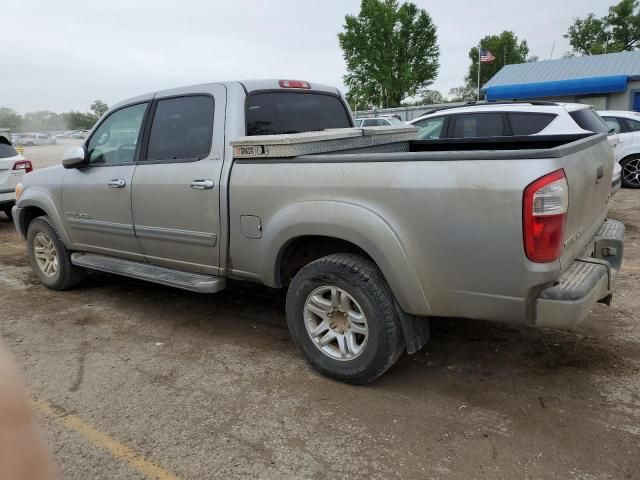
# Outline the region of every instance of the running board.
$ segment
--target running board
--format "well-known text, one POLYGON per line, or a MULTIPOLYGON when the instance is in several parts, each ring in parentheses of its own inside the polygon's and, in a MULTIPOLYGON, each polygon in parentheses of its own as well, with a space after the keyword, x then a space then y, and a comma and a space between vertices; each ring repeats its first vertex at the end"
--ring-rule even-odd
POLYGON ((225 278, 211 275, 183 271, 170 268, 162 267, 140 262, 91 253, 76 252, 71 255, 71 262, 76 266, 129 277, 200 293, 215 293, 224 289, 226 285, 225 278))

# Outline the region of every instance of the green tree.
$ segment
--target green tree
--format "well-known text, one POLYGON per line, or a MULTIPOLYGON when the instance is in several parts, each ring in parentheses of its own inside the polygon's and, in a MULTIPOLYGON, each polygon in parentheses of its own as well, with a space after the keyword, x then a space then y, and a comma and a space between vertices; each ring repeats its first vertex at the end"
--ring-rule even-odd
POLYGON ((69 111, 71 112, 65 112, 60 115, 63 119, 68 129, 75 130, 87 130, 93 127, 96 121, 95 115, 91 113, 85 112, 69 111))
POLYGON ((98 99, 93 102, 90 106, 90 110, 92 111, 96 118, 96 120, 100 118, 109 108, 107 104, 102 101, 98 99))
POLYGON ((468 84, 453 88, 449 90, 449 102, 467 102, 476 100, 476 90, 472 85, 468 84))
POLYGON ((66 125, 64 119, 59 114, 49 111, 39 111, 35 112, 31 112, 25 113, 23 117, 22 130, 27 131, 49 131, 64 130, 66 125))
POLYGON ((19 130, 22 124, 22 117, 16 112, 12 109, 4 107, 0 107, 0 128, 9 128, 11 131, 15 131, 19 130))
POLYGON ((383 107, 392 107, 399 106, 403 99, 417 95, 429 85, 437 75, 439 52, 435 25, 428 13, 409 2, 400 4, 395 0, 362 0, 359 15, 346 15, 344 29, 338 36, 347 68, 347 73, 343 79, 350 90, 348 99, 361 105, 377 105, 383 107))
POLYGON ((591 55, 635 50, 640 47, 640 2, 636 0, 621 0, 618 4, 611 6, 607 15, 598 19, 593 13, 589 13, 584 19, 576 18, 563 37, 568 38, 574 53, 585 55, 591 55))
POLYGON ((428 105, 444 103, 446 101, 443 95, 439 91, 430 89, 428 90, 424 90, 418 98, 412 101, 404 101, 401 105, 408 106, 413 106, 428 105))
MULTIPOLYGON (((493 76, 505 65, 523 63, 527 61, 529 50, 526 40, 519 41, 518 37, 511 31, 504 31, 498 35, 487 35, 479 42, 482 49, 489 51, 495 56, 495 60, 490 63, 482 63, 480 70, 480 86, 484 85, 493 76)), ((478 85, 478 61, 479 57, 478 46, 471 48, 468 55, 471 61, 466 79, 466 90, 477 89, 478 85)))

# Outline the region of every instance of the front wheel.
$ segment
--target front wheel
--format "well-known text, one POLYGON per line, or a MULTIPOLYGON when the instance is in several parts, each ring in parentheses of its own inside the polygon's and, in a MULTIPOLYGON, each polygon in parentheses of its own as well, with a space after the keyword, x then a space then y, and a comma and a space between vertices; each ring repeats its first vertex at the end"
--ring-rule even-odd
POLYGON ((336 254, 324 257, 305 266, 294 277, 288 291, 286 305, 288 327, 295 342, 311 365, 325 375, 353 384, 363 384, 371 382, 379 377, 395 363, 405 349, 398 311, 391 291, 378 268, 368 259, 352 254, 336 254))
POLYGON ((50 219, 46 215, 35 219, 29 224, 27 232, 27 253, 33 270, 43 285, 54 290, 65 290, 77 285, 82 278, 84 271, 71 263, 71 254, 64 244, 50 219))
POLYGON ((640 156, 626 158, 620 163, 622 170, 621 176, 622 178, 622 186, 628 188, 640 188, 640 156))

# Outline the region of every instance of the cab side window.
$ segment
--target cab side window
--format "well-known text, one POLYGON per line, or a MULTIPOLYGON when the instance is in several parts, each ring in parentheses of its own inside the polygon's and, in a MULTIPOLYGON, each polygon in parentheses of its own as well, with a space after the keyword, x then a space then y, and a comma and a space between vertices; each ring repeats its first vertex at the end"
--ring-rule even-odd
POLYGON ((413 124, 420 129, 418 133, 418 138, 422 140, 431 140, 440 139, 444 137, 443 127, 445 123, 445 116, 435 117, 422 120, 413 124))
POLYGON ((474 113, 472 114, 464 114, 454 115, 451 119, 455 119, 454 138, 474 138, 497 137, 505 135, 503 118, 502 113, 474 113))
POLYGON ((214 99, 206 94, 165 99, 158 101, 153 120, 149 137, 148 152, 146 160, 157 162, 192 161, 204 159, 208 156, 211 149, 214 117, 214 99))
POLYGON ((141 127, 148 103, 142 103, 120 109, 109 115, 99 126, 90 139, 88 145, 89 161, 90 165, 112 165, 134 163, 136 151, 141 135, 141 127))

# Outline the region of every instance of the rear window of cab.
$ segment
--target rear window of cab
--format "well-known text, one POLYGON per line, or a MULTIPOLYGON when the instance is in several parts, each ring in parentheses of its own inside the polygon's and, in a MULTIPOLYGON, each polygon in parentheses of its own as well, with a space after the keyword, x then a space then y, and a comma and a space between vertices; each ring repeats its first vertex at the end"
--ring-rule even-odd
POLYGON ((263 92, 250 94, 246 101, 246 132, 247 136, 287 134, 323 130, 333 128, 347 128, 352 126, 350 116, 342 100, 334 95, 318 93, 282 92, 263 92))

